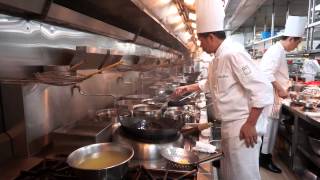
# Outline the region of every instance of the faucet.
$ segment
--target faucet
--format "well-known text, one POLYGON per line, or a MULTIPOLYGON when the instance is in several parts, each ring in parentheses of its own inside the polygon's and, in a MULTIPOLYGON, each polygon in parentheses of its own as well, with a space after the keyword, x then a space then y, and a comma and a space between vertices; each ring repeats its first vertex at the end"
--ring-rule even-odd
POLYGON ((115 108, 116 106, 116 102, 118 99, 117 97, 111 94, 89 94, 81 90, 81 87, 77 85, 73 85, 75 86, 72 86, 71 90, 72 96, 75 89, 77 89, 79 93, 80 94, 84 96, 108 96, 113 98, 113 103, 115 108))

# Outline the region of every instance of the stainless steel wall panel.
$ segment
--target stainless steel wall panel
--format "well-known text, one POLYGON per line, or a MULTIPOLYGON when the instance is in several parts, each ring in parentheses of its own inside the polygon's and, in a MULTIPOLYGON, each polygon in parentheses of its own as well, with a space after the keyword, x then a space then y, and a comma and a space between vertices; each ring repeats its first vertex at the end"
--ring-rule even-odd
POLYGON ((25 11, 34 13, 39 14, 43 11, 43 8, 46 2, 46 0, 26 0, 28 1, 20 0, 0 0, 0 4, 15 8, 20 10, 24 10, 25 11))

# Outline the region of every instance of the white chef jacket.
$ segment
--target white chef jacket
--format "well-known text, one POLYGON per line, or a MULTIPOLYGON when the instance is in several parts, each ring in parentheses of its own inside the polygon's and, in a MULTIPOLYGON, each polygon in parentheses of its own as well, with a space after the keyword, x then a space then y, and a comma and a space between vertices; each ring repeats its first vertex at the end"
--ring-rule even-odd
POLYGON ((266 51, 261 60, 259 66, 261 69, 267 76, 271 83, 272 82, 277 81, 282 87, 284 89, 288 89, 289 85, 289 76, 288 67, 286 59, 286 52, 284 48, 280 42, 277 42, 277 43, 273 45, 266 51))
MULTIPOLYGON (((216 118, 222 121, 246 120, 248 118, 251 107, 261 108, 273 104, 273 92, 271 83, 262 74, 249 55, 242 46, 236 45, 227 39, 222 42, 222 43, 215 53, 215 59, 210 64, 208 70, 208 80, 199 82, 199 87, 204 91, 210 90, 212 96, 214 113, 216 118)), ((238 131, 236 135, 240 135, 238 131)))
POLYGON ((304 77, 307 83, 309 81, 314 81, 314 78, 317 73, 318 72, 320 71, 320 67, 317 60, 311 59, 305 59, 304 62, 303 66, 302 77, 304 77))

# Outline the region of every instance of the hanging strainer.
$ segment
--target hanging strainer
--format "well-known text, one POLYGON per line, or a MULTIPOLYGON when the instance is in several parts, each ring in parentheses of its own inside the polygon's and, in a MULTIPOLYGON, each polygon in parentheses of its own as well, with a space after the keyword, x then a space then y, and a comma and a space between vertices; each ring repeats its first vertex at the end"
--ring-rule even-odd
POLYGON ((72 85, 79 83, 99 73, 105 70, 110 69, 119 65, 123 63, 123 61, 120 61, 118 62, 108 66, 104 67, 97 71, 89 74, 87 75, 82 74, 72 71, 51 71, 40 73, 36 73, 35 76, 39 81, 43 83, 48 84, 59 86, 63 86, 72 85))

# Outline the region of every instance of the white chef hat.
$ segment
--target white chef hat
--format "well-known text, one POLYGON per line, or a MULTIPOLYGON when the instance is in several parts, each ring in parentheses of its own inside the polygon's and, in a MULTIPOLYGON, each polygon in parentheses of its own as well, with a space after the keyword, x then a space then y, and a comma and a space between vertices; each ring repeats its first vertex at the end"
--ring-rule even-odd
POLYGON ((295 37, 303 37, 305 29, 305 26, 307 21, 307 17, 297 16, 288 16, 285 27, 284 36, 295 37))
POLYGON ((196 3, 196 11, 197 17, 196 21, 197 25, 197 33, 202 33, 219 31, 223 31, 224 29, 224 20, 225 14, 222 1, 220 0, 197 0, 196 3))

